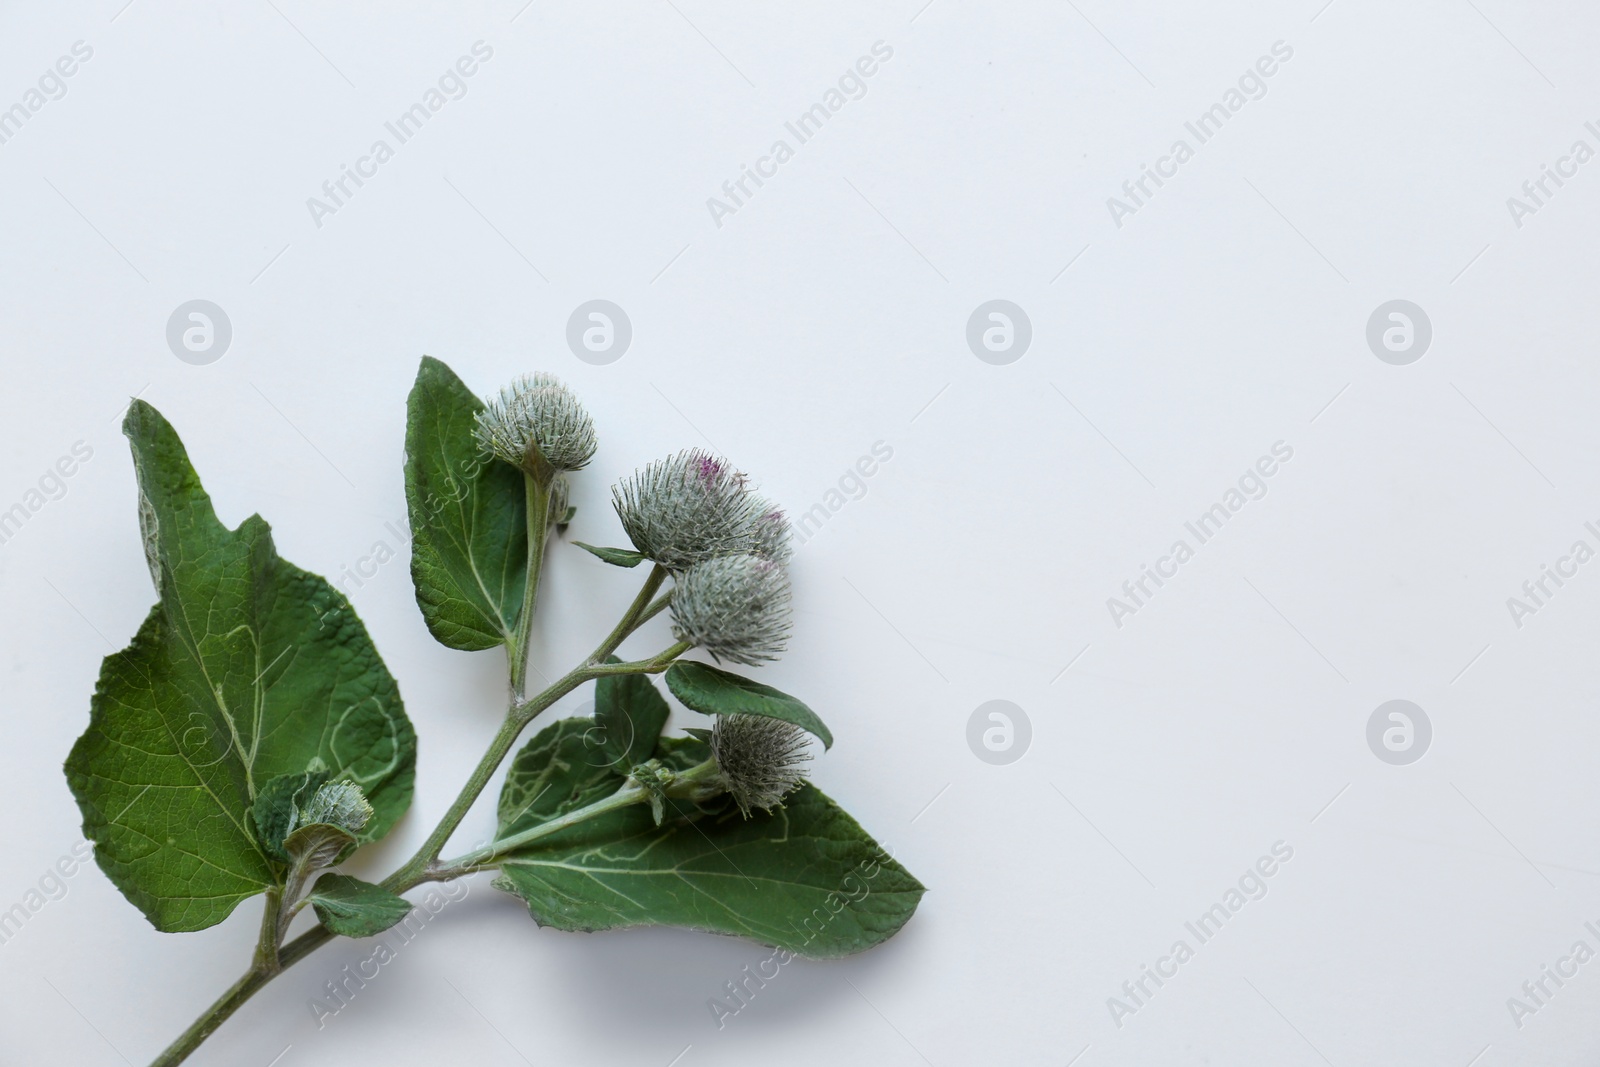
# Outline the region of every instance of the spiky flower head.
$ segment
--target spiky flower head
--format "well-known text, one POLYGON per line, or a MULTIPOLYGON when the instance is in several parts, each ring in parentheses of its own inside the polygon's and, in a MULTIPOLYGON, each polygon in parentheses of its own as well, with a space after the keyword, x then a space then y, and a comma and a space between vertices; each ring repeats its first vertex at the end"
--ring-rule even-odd
POLYGON ((334 781, 320 786, 305 804, 298 810, 295 826, 318 824, 331 825, 357 836, 367 825, 375 813, 358 784, 348 781, 334 781))
POLYGON ((801 765, 811 759, 805 733, 793 724, 762 716, 734 714, 717 716, 712 732, 710 744, 722 783, 747 818, 754 807, 768 812, 803 783, 806 775, 801 765))
POLYGON ((674 635, 704 649, 716 659, 751 665, 774 659, 784 650, 791 625, 790 586, 785 567, 769 558, 749 553, 710 559, 688 568, 677 578, 671 606, 674 635))
POLYGON ((637 550, 668 569, 679 570, 715 557, 760 550, 759 520, 771 506, 750 491, 746 477, 722 458, 700 450, 686 450, 650 464, 613 488, 613 502, 627 534, 637 550))
POLYGON ((760 505, 760 514, 755 523, 756 553, 780 564, 787 564, 793 553, 791 541, 791 525, 784 511, 768 500, 758 498, 760 505))
POLYGON ((579 470, 591 460, 597 445, 592 419, 570 389, 556 377, 542 372, 519 378, 486 401, 486 407, 477 415, 477 432, 480 443, 495 456, 547 481, 555 472, 579 470))

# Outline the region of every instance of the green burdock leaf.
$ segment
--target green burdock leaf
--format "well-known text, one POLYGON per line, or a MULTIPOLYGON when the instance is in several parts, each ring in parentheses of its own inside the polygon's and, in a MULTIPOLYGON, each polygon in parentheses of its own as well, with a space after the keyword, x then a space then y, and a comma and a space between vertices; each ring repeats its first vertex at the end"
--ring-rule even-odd
POLYGON ((633 550, 594 546, 583 542, 573 541, 574 545, 587 551, 605 562, 619 567, 630 568, 637 566, 649 558, 643 554, 633 550))
POLYGON ((527 565, 527 542, 524 474, 480 449, 476 435, 476 416, 485 406, 443 362, 424 356, 407 403, 405 487, 413 540, 411 569, 418 604, 432 636, 448 647, 469 651, 489 649, 511 641, 522 605, 527 565))
MULTIPOLYGON (((538 924, 571 931, 592 931, 642 925, 678 926, 747 937, 809 958, 834 958, 865 950, 895 934, 914 913, 925 888, 891 857, 844 811, 813 786, 805 785, 770 813, 744 819, 730 803, 710 812, 683 802, 667 801, 665 824, 657 826, 647 804, 611 812, 541 838, 506 858, 495 886, 523 899, 538 924)), ((593 780, 589 769, 565 760, 542 771, 534 766, 531 744, 519 759, 528 788, 537 777, 539 792, 560 802, 522 807, 516 829, 526 829, 614 791, 618 779, 593 780)), ((705 758, 708 748, 698 740, 664 738, 655 755, 671 768, 682 769, 705 758)))
POLYGON ((352 938, 361 938, 374 936, 396 925, 408 915, 411 909, 410 903, 386 889, 345 875, 327 874, 319 878, 308 898, 319 921, 333 933, 352 938))
POLYGON ((239 902, 283 881, 283 868, 258 840, 256 799, 279 776, 322 772, 360 784, 376 813, 357 840, 372 841, 387 833, 411 802, 416 740, 395 684, 347 600, 327 582, 277 557, 267 523, 253 515, 231 532, 220 523, 175 431, 152 406, 136 400, 124 421, 139 479, 139 512, 146 556, 160 598, 128 648, 105 659, 91 707, 90 726, 75 745, 64 767, 99 863, 113 883, 162 931, 198 930, 222 921, 239 902))
POLYGON ((651 758, 670 713, 670 707, 652 681, 644 674, 602 676, 597 683, 595 702, 595 721, 599 727, 601 747, 617 771, 624 774, 632 767, 651 758))
POLYGON ((736 674, 693 661, 679 661, 666 671, 667 686, 686 707, 710 715, 746 714, 762 716, 786 721, 811 733, 823 742, 825 749, 831 747, 833 738, 827 727, 809 707, 797 699, 776 689, 736 674))
POLYGON ((541 731, 514 757, 506 776, 499 801, 497 838, 507 837, 615 792, 624 781, 612 767, 613 756, 604 748, 602 731, 593 718, 571 718, 560 720, 541 731))
POLYGON ((873 841, 851 817, 813 786, 805 785, 770 813, 744 819, 733 805, 714 815, 669 800, 667 822, 657 827, 647 806, 625 808, 558 832, 507 859, 494 885, 523 899, 538 924, 571 931, 592 931, 642 925, 676 926, 742 936, 810 958, 834 958, 862 951, 894 935, 913 914, 925 888, 873 841))

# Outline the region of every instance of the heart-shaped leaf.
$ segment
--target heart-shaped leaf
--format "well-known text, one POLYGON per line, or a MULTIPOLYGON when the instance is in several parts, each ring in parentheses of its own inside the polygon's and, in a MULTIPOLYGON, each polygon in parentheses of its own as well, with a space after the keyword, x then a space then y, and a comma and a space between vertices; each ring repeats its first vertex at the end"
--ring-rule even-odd
POLYGON ((693 661, 679 661, 666 671, 667 686, 686 707, 710 715, 748 714, 778 719, 802 728, 822 741, 825 748, 832 747, 833 737, 827 727, 809 707, 797 699, 776 689, 736 674, 693 661))
POLYGON ((139 512, 146 556, 160 598, 127 649, 106 658, 91 706, 90 726, 75 745, 64 768, 100 865, 114 884, 162 931, 197 930, 222 921, 240 901, 282 882, 282 867, 258 840, 253 805, 268 782, 315 768, 360 785, 375 810, 359 841, 382 837, 411 803, 416 741, 395 684, 346 598, 325 581, 279 558, 267 524, 256 515, 229 531, 218 519, 175 431, 151 405, 136 400, 124 421, 139 479, 139 512))
POLYGON ((450 648, 482 651, 511 641, 522 606, 527 565, 526 494, 522 472, 494 459, 477 444, 476 417, 485 405, 443 362, 424 356, 407 403, 405 486, 412 537, 412 574, 418 604, 432 636, 450 648))

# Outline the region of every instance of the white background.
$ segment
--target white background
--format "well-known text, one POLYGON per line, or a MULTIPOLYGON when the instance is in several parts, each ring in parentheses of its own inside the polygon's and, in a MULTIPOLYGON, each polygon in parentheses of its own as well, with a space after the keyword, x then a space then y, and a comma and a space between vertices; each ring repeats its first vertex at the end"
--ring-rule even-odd
MULTIPOLYGON (((0 548, 2 910, 20 902, 82 834, 59 764, 84 726, 100 658, 127 642, 151 602, 119 414, 136 393, 172 418, 228 524, 260 510, 287 559, 335 578, 403 526, 402 405, 421 354, 440 356, 483 393, 522 371, 553 370, 581 392, 602 434, 569 537, 616 544, 608 484, 643 462, 686 445, 718 448, 798 514, 820 501, 878 440, 894 455, 796 554, 797 630, 790 655, 762 675, 821 711, 839 739, 814 775, 931 888, 915 919, 887 945, 843 963, 794 963, 719 1031, 706 1001, 767 950, 731 939, 660 929, 585 936, 546 931, 481 881, 320 1031, 307 1001, 370 947, 335 943, 293 969, 228 1023, 191 1062, 220 1065, 389 1063, 732 1064, 1582 1064, 1600 1053, 1600 962, 1591 962, 1518 1028, 1506 1002, 1600 923, 1599 563, 1591 563, 1517 627, 1506 602, 1600 519, 1593 246, 1600 222, 1600 163, 1590 164, 1517 227, 1505 202, 1600 119, 1595 12, 1585 4, 1455 0, 1175 4, 826 3, 783 8, 690 0, 361 4, 105 2, 14 6, 0 15, 0 107, 10 106, 80 39, 94 56, 0 151, 0 323, 4 323, 0 511, 19 502, 78 440, 94 456, 0 548), (480 39, 494 58, 320 228, 305 204, 480 39), (1107 1003, 1279 840, 1294 858, 1138 1012, 1115 1023, 1107 1003), (1280 440, 1294 458, 1135 615, 1114 625, 1106 604, 1280 440), (796 156, 719 227, 705 204, 880 40, 894 55, 796 156), (567 350, 567 316, 594 297, 625 307, 635 339, 619 362, 594 367, 567 350), (1435 736, 1420 762, 1391 767, 1367 748, 1367 717, 1397 697, 1425 708, 1435 736), (167 349, 167 316, 194 297, 222 305, 235 335, 220 361, 190 366, 167 349), (1398 297, 1425 309, 1435 336, 1421 361, 1393 367, 1367 348, 1368 315, 1398 297), (968 315, 996 297, 1026 309, 1034 340, 1011 365, 980 362, 964 340, 968 315), (1033 724, 1024 758, 994 767, 968 749, 967 719, 988 699, 1014 700, 1033 724), (1183 130, 1279 40, 1294 54, 1208 144, 1183 130), (1106 201, 1182 136, 1196 156, 1119 228, 1106 201)), ((0 1062, 145 1063, 247 965, 258 905, 201 934, 158 935, 92 865, 0 948, 0 1062)), ((502 699, 503 658, 444 650, 423 629, 402 553, 352 592, 421 735, 414 813, 357 868, 380 875, 418 844, 492 734, 502 699)), ((631 596, 636 578, 563 547, 551 557, 536 664, 553 673, 589 649, 631 596)), ((487 801, 460 840, 490 829, 487 801)))

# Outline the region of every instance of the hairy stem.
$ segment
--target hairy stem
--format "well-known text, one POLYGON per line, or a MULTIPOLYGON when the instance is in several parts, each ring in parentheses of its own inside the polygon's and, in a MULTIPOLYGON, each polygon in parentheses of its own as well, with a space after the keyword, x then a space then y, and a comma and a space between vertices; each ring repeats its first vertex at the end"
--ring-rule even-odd
POLYGON ((275 887, 266 891, 264 912, 253 964, 253 968, 270 974, 280 969, 279 949, 283 932, 283 890, 275 887))
POLYGON ((619 622, 591 656, 589 662, 594 663, 603 662, 623 641, 654 613, 649 611, 651 599, 663 583, 669 572, 659 564, 653 564, 651 571, 639 592, 619 622))
MULTIPOLYGON (((473 851, 455 859, 438 863, 429 872, 431 880, 448 881, 469 874, 497 867, 504 857, 521 847, 605 813, 651 800, 651 791, 630 778, 613 794, 473 851)), ((683 771, 672 773, 664 795, 671 797, 703 798, 722 792, 724 787, 717 784, 721 770, 713 759, 683 771)))
POLYGON ((444 881, 493 867, 500 858, 519 847, 607 812, 649 800, 649 792, 634 782, 628 780, 615 793, 577 809, 452 860, 441 862, 430 873, 434 879, 444 881))
POLYGON ((508 658, 511 688, 517 699, 522 699, 526 683, 527 659, 544 553, 549 531, 549 511, 552 495, 550 483, 525 473, 527 564, 523 599, 515 633, 508 649, 508 658))

